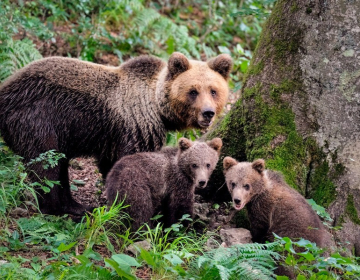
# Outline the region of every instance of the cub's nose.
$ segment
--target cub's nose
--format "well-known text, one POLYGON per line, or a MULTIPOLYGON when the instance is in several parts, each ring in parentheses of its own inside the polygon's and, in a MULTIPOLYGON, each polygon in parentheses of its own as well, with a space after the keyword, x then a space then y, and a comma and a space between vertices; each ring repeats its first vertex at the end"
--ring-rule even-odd
POLYGON ((239 199, 234 199, 235 204, 240 204, 241 202, 241 200, 239 199))
POLYGON ((210 119, 208 120, 212 119, 212 118, 215 114, 216 113, 212 110, 207 110, 203 112, 202 113, 202 114, 205 119, 210 119))
POLYGON ((199 186, 202 187, 206 184, 206 181, 202 180, 200 181, 199 182, 199 186))

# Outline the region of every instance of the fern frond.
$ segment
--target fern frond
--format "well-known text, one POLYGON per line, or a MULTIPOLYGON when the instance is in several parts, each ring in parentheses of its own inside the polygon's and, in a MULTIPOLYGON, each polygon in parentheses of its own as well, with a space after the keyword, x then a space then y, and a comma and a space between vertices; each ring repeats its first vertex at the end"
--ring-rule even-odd
POLYGON ((19 40, 17 41, 9 40, 7 44, 0 46, 0 82, 4 80, 11 75, 17 70, 20 69, 28 64, 33 61, 42 58, 41 54, 39 52, 35 47, 32 41, 27 39, 21 41, 19 40))
POLYGON ((158 12, 153 9, 144 9, 140 11, 134 20, 135 23, 138 28, 139 34, 142 35, 144 31, 148 29, 155 21, 161 17, 161 16, 158 12))
POLYGON ((272 250, 280 243, 274 241, 273 243, 263 244, 246 244, 238 245, 228 248, 220 248, 210 251, 199 257, 190 264, 186 279, 190 278, 195 279, 251 279, 249 280, 275 279, 275 275, 273 271, 275 267, 275 259, 279 258, 279 254, 272 250))

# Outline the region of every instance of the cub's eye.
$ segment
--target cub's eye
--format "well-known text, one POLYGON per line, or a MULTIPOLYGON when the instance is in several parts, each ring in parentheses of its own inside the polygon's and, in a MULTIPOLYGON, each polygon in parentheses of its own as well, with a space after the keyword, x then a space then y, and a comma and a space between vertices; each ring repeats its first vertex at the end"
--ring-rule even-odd
POLYGON ((233 190, 236 186, 236 183, 234 182, 233 183, 232 181, 231 186, 233 190))
POLYGON ((191 90, 189 93, 190 96, 192 97, 196 97, 198 94, 199 93, 195 90, 191 90))
POLYGON ((245 186, 244 184, 244 189, 248 191, 250 188, 250 187, 247 183, 245 186))
POLYGON ((214 90, 211 90, 210 92, 212 96, 214 96, 218 93, 214 90))
POLYGON ((197 168, 198 167, 197 164, 192 164, 192 168, 197 168))
POLYGON ((211 165, 209 163, 205 165, 207 166, 205 167, 210 168, 211 165))

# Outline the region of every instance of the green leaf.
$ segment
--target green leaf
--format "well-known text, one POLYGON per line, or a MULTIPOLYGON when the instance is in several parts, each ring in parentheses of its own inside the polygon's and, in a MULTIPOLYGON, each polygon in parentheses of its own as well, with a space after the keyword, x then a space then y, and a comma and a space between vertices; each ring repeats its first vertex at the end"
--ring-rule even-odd
POLYGON ((119 276, 124 277, 127 279, 134 280, 138 279, 133 275, 130 272, 130 266, 128 271, 126 271, 121 267, 119 265, 115 260, 109 259, 104 259, 105 263, 116 271, 119 276))
POLYGON ((120 264, 123 265, 139 267, 141 266, 136 260, 136 259, 128 255, 124 254, 116 254, 118 255, 113 255, 111 258, 116 261, 120 266, 120 264))
POLYGON ((73 180, 73 183, 79 185, 85 185, 86 183, 82 180, 73 180))
POLYGON ((183 262, 180 257, 175 254, 171 253, 169 254, 165 254, 163 257, 167 260, 174 266, 178 265, 183 263, 183 262))
POLYGON ((222 53, 230 55, 233 54, 231 52, 227 47, 223 46, 218 46, 219 51, 222 53))
POLYGON ((294 257, 294 256, 289 254, 285 260, 285 263, 288 265, 293 266, 296 262, 296 261, 294 257))
POLYGON ((77 185, 76 187, 74 184, 71 184, 70 187, 70 189, 74 191, 78 191, 77 185))
POLYGON ((45 179, 45 183, 51 188, 53 188, 54 184, 52 181, 46 180, 45 179))
POLYGON ((150 253, 142 248, 139 249, 141 249, 140 254, 140 255, 145 262, 149 265, 153 267, 156 267, 156 264, 153 258, 150 253))
POLYGON ((73 242, 71 243, 67 245, 66 245, 63 243, 60 244, 57 248, 57 249, 59 252, 63 252, 68 250, 72 248, 72 247, 76 245, 77 242, 73 242))
POLYGON ((90 259, 86 257, 83 255, 78 255, 80 256, 76 256, 76 257, 81 263, 86 265, 91 263, 90 259))
POLYGON ((43 186, 41 186, 41 188, 45 193, 49 193, 51 189, 47 187, 43 186))
POLYGON ((302 252, 297 254, 303 256, 306 260, 311 261, 315 260, 314 256, 309 252, 302 252))

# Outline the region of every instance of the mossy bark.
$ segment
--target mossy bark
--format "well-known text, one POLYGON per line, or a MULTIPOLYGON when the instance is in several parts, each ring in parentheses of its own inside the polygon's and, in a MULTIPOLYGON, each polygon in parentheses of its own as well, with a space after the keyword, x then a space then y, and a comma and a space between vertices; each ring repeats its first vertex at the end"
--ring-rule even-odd
MULTIPOLYGON (((350 44, 345 42, 343 47, 339 41, 342 32, 360 40, 358 29, 358 19, 353 17, 352 9, 360 13, 360 6, 346 0, 336 1, 278 0, 275 7, 264 28, 244 83, 241 97, 233 107, 228 115, 207 134, 207 138, 221 137, 224 143, 223 156, 231 156, 241 160, 251 161, 257 158, 265 158, 267 167, 282 172, 287 182, 305 196, 313 198, 318 204, 328 207, 335 204, 339 186, 346 186, 346 193, 353 193, 360 188, 360 183, 351 185, 353 181, 349 169, 354 168, 346 159, 346 149, 354 140, 357 146, 360 142, 360 113, 354 118, 354 112, 360 109, 360 105, 355 98, 359 96, 360 86, 358 81, 359 63, 349 59, 349 55, 360 54, 359 40, 351 45, 351 50, 344 50, 350 44), (346 126, 338 130, 338 136, 334 137, 331 132, 338 120, 346 126), (331 62, 344 67, 344 71, 330 65, 331 62), (344 108, 353 113, 344 117, 344 108), (348 15, 347 23, 340 22, 348 15), (339 47, 341 53, 336 53, 339 47)), ((211 189, 217 198, 221 197, 218 190, 225 181, 219 170, 214 174, 211 189)), ((345 204, 333 213, 334 218, 349 212, 345 204)), ((354 194, 351 208, 360 207, 354 194)), ((360 167, 360 150, 358 155, 351 154, 359 163, 355 166, 360 167)), ((351 221, 359 221, 354 217, 358 212, 351 211, 351 221)))

